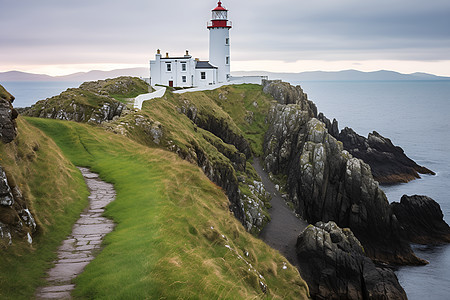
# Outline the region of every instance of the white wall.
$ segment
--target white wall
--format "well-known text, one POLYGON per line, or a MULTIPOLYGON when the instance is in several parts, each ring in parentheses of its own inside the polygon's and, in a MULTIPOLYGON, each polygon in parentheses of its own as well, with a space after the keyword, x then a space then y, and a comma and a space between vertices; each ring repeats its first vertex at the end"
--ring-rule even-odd
POLYGON ((196 62, 192 57, 176 58, 160 58, 157 53, 155 61, 150 62, 152 85, 159 84, 169 86, 169 82, 173 80, 173 87, 191 87, 195 85, 195 79, 193 83, 192 75, 196 76, 195 75, 195 66, 196 62), (186 69, 184 72, 182 69, 182 63, 186 63, 186 69), (169 63, 171 66, 171 71, 167 71, 167 66, 169 63), (186 76, 186 82, 183 82, 183 76, 186 76))
POLYGON ((195 72, 195 86, 199 87, 203 87, 217 83, 217 69, 196 69, 195 72), (206 79, 201 79, 201 75, 202 71, 206 73, 206 79))
POLYGON ((217 79, 219 83, 227 81, 227 77, 230 73, 230 65, 231 61, 230 52, 230 45, 231 41, 229 38, 229 28, 213 28, 209 28, 210 32, 209 41, 209 60, 212 65, 219 68, 218 77, 217 79), (229 62, 230 63, 226 64, 226 57, 229 57, 229 62), (226 41, 227 37, 229 39, 229 43, 227 46, 226 41))

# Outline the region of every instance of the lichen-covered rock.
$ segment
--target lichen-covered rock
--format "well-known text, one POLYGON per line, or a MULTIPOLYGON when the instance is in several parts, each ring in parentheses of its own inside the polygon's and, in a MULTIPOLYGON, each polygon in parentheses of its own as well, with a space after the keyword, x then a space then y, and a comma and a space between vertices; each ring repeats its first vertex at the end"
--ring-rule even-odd
POLYGON ((13 108, 12 104, 15 98, 0 85, 0 140, 4 143, 8 143, 12 141, 16 137, 17 133, 16 123, 15 119, 16 119, 18 115, 17 111, 13 108))
POLYGON ((324 123, 313 117, 309 110, 304 110, 301 106, 292 104, 276 104, 271 109, 268 116, 269 128, 265 136, 264 145, 264 164, 267 170, 276 175, 286 176, 286 189, 297 213, 310 223, 334 221, 341 227, 350 227, 364 246, 368 255, 372 258, 391 263, 398 263, 421 264, 425 262, 415 256, 406 240, 401 238, 401 232, 384 193, 373 178, 370 167, 361 160, 355 158, 344 149, 343 145, 330 134, 324 123))
POLYGON ((375 131, 369 134, 367 138, 359 135, 350 128, 345 127, 340 133, 337 138, 343 143, 345 149, 350 152, 353 156, 361 159, 371 166, 373 175, 376 180, 381 183, 388 183, 407 182, 420 177, 418 173, 435 175, 431 170, 419 165, 405 155, 403 149, 393 144, 390 139, 384 137, 375 131))
POLYGON ((411 196, 403 195, 401 199, 400 203, 396 202, 391 203, 392 210, 410 242, 420 244, 431 244, 450 243, 450 226, 444 221, 442 211, 438 203, 429 197, 416 195, 411 196))
POLYGON ((313 117, 317 117, 317 107, 312 101, 308 100, 307 96, 299 85, 294 87, 288 83, 284 82, 280 80, 263 80, 262 84, 263 88, 263 92, 272 95, 277 102, 284 105, 291 104, 296 104, 300 106, 301 110, 306 111, 313 117))
POLYGON ((8 177, 0 165, 0 247, 4 247, 12 244, 12 240, 14 236, 26 239, 30 244, 32 241, 32 234, 36 231, 37 226, 33 216, 27 207, 26 202, 19 188, 12 183, 8 181, 8 177))
POLYGON ((307 282, 313 299, 407 299, 405 292, 400 285, 394 272, 390 269, 376 266, 364 253, 364 248, 349 228, 342 229, 333 222, 324 223, 319 221, 315 226, 309 225, 299 236, 297 242, 297 255, 299 260, 301 276, 307 282))

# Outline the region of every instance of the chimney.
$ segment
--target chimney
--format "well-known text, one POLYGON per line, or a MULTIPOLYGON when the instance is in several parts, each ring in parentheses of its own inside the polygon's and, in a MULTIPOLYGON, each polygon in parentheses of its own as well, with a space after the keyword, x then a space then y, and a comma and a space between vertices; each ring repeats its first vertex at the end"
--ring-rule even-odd
POLYGON ((195 61, 199 61, 199 58, 195 58, 195 61))
POLYGON ((157 49, 157 54, 161 54, 161 50, 159 49, 157 49))
POLYGON ((170 53, 166 52, 166 58, 169 58, 169 54, 170 53))
POLYGON ((189 56, 189 51, 187 49, 186 52, 185 56, 189 56))

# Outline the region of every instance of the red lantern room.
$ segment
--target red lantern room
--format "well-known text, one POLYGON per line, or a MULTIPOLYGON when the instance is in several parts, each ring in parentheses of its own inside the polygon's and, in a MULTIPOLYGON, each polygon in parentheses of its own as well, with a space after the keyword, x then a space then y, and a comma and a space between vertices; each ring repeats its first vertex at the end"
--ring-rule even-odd
POLYGON ((231 28, 232 26, 231 22, 227 20, 227 16, 228 10, 222 6, 222 2, 220 1, 219 0, 218 5, 215 9, 212 10, 212 19, 208 24, 208 29, 213 28, 231 28))

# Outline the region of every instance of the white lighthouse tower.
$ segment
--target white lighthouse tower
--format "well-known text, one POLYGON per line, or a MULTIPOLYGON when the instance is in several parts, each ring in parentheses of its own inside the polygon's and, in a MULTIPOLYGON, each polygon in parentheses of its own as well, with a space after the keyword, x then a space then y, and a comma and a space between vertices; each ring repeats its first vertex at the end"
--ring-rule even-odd
POLYGON ((209 22, 207 27, 210 31, 209 58, 209 63, 218 68, 217 81, 220 83, 229 81, 230 75, 230 44, 229 31, 232 27, 231 23, 227 18, 228 10, 223 7, 221 2, 219 1, 217 7, 212 10, 212 20, 209 22))

